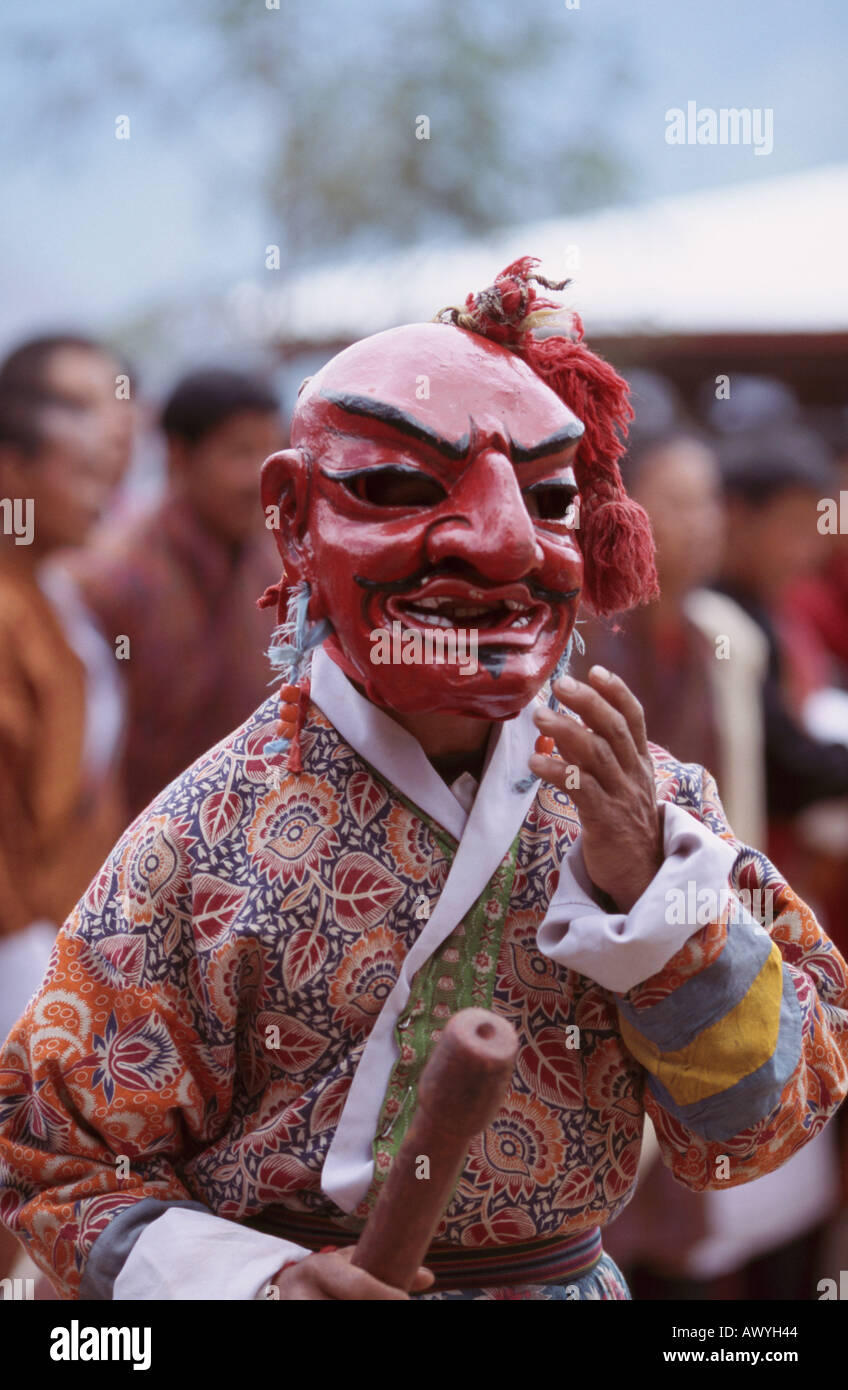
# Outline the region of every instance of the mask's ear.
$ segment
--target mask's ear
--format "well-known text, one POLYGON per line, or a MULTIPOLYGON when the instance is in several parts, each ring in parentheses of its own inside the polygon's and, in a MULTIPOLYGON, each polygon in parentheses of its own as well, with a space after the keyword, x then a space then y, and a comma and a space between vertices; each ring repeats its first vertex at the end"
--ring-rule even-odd
POLYGON ((307 519, 311 465, 307 454, 301 448, 292 448, 272 455, 264 463, 261 472, 261 498, 266 527, 274 532, 276 544, 288 576, 298 579, 305 578, 306 558, 302 542, 307 519))

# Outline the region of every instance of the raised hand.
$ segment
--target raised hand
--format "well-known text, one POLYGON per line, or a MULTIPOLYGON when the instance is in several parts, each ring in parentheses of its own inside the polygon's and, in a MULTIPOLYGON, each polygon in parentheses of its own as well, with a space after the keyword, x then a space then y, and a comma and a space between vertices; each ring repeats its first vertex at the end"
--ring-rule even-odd
POLYGON ((656 799, 653 765, 649 755, 642 707, 621 678, 596 665, 589 672, 589 684, 566 676, 553 687, 560 702, 579 716, 583 723, 548 709, 541 709, 533 716, 541 734, 551 737, 562 758, 536 753, 529 760, 530 769, 542 779, 569 793, 581 817, 583 859, 593 884, 612 899, 620 911, 627 913, 654 877, 663 861, 661 814, 656 799))

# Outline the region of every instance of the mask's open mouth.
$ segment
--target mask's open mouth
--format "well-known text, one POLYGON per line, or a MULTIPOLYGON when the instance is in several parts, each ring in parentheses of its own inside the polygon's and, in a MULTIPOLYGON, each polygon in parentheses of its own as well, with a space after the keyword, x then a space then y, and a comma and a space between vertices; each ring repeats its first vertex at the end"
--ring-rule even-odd
POLYGON ((534 599, 524 584, 484 589, 458 581, 442 578, 426 584, 407 595, 393 595, 385 601, 385 614, 391 620, 400 621, 404 627, 424 631, 436 629, 460 629, 477 632, 478 644, 524 647, 532 646, 551 615, 551 608, 547 603, 534 599))

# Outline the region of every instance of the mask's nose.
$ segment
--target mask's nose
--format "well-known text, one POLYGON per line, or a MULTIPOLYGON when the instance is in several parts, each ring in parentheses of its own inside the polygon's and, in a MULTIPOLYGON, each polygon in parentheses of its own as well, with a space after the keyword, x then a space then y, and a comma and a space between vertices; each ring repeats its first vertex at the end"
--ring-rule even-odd
POLYGON ((510 460, 496 449, 486 449, 477 456, 451 494, 450 514, 435 522, 428 535, 428 558, 433 565, 454 560, 462 560, 487 578, 507 582, 519 579, 544 564, 544 554, 539 544, 510 460))

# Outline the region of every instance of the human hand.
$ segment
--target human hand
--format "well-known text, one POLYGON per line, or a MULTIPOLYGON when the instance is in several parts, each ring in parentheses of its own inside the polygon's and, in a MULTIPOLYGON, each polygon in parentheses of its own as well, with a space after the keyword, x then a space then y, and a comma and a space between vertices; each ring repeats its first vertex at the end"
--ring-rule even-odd
MULTIPOLYGON (((402 1290, 383 1283, 351 1262, 356 1246, 350 1246, 341 1250, 317 1253, 284 1268, 270 1282, 272 1287, 277 1288, 280 1301, 341 1300, 382 1301, 407 1301, 410 1295, 402 1290)), ((434 1274, 422 1265, 414 1278, 412 1292, 422 1292, 434 1283, 434 1274)))
POLYGON ((551 737, 563 760, 544 754, 534 754, 529 761, 530 770, 543 779, 570 794, 581 817, 583 858, 592 883, 613 900, 621 912, 628 912, 650 883, 663 862, 662 820, 656 798, 653 765, 648 751, 643 708, 621 678, 596 665, 589 672, 589 684, 567 676, 553 685, 559 701, 581 717, 583 724, 549 709, 539 709, 533 717, 542 735, 551 737))

